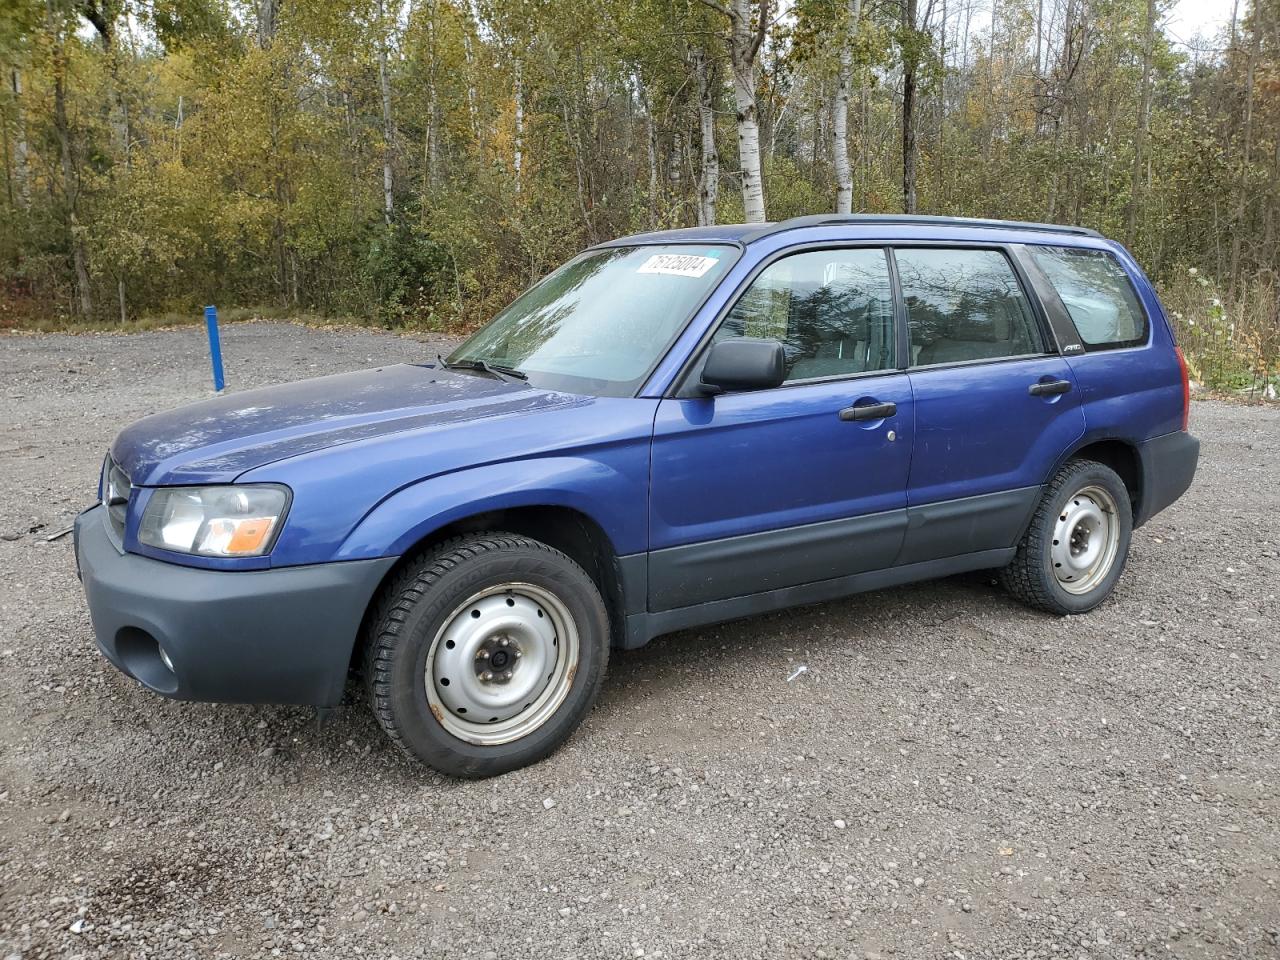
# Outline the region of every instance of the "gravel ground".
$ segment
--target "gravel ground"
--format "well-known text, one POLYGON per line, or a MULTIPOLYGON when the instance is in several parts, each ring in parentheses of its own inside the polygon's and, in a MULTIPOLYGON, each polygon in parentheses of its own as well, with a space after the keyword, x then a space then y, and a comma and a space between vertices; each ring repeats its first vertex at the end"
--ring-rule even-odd
MULTIPOLYGON (((1197 402, 1192 419, 1205 451, 1192 493, 1136 534, 1130 566, 1112 602, 1084 618, 1053 619, 1015 605, 980 575, 906 588, 663 638, 642 651, 616 655, 599 706, 563 750, 539 766, 485 782, 452 782, 409 762, 385 740, 362 703, 343 708, 322 732, 305 709, 178 704, 156 697, 116 673, 95 651, 67 537, 49 542, 91 498, 102 453, 115 431, 138 416, 205 396, 209 380, 199 329, 123 336, 0 337, 0 581, 0 957, 674 957, 1280 957, 1280 696, 1280 411, 1197 402)), ((224 331, 230 384, 240 387, 432 355, 438 345, 376 334, 253 323, 224 331)))

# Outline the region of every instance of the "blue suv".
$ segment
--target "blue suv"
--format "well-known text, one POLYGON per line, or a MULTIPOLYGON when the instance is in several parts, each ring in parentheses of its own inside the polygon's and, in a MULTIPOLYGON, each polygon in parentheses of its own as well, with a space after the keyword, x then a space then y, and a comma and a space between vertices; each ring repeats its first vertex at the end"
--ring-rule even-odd
POLYGON ((717 226, 632 236, 591 248, 539 282, 444 359, 326 377, 220 397, 134 422, 115 439, 101 473, 100 503, 77 518, 76 555, 100 649, 119 669, 161 695, 192 700, 338 705, 354 667, 387 734, 412 755, 455 776, 489 776, 541 759, 569 736, 597 696, 611 647, 634 648, 671 631, 963 571, 995 569, 1012 596, 1050 614, 1082 614, 1105 600, 1122 574, 1133 530, 1190 487, 1200 445, 1187 431, 1188 372, 1152 287, 1125 249, 1089 230, 1037 224, 919 217, 815 216, 766 225, 717 226))

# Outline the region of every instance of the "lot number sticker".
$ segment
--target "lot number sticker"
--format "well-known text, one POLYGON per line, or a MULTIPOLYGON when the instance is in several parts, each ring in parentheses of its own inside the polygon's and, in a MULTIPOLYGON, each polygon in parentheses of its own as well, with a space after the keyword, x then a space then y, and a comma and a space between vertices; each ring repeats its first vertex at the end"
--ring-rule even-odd
POLYGON ((716 258, 696 255, 658 254, 652 256, 639 267, 637 272, 643 274, 659 274, 697 278, 701 277, 719 262, 716 258))

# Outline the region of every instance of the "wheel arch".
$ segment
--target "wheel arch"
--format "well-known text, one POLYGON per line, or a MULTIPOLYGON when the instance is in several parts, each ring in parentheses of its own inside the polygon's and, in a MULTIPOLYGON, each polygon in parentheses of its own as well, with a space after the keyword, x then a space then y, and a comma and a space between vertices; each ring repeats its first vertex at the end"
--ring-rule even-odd
POLYGON ((1052 472, 1045 482, 1050 482, 1067 462, 1074 459, 1084 459, 1103 464, 1113 470, 1120 477, 1128 492, 1136 527, 1140 516, 1145 481, 1142 460, 1136 443, 1118 437, 1104 437, 1084 440, 1066 454, 1055 464, 1052 472))
POLYGON ((612 539, 599 522, 581 509, 557 503, 535 502, 484 509, 441 521, 428 529, 406 548, 392 567, 388 569, 371 595, 365 609, 360 634, 354 645, 352 664, 358 663, 368 624, 387 585, 395 580, 405 566, 436 545, 466 534, 485 532, 502 532, 516 534, 540 541, 567 555, 585 571, 599 589, 608 610, 613 644, 620 645, 624 636, 628 597, 622 563, 612 539))

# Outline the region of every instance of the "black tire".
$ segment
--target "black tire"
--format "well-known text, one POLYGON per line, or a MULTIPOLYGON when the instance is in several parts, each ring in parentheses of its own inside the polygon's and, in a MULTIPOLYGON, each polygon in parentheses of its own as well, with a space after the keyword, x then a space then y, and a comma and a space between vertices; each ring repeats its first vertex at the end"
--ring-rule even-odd
POLYGON ((1120 477, 1108 466, 1089 460, 1073 460, 1066 463, 1050 483, 1019 544, 1013 561, 999 573, 1002 584, 1011 595, 1029 606, 1058 615, 1080 614, 1095 608, 1110 596, 1125 567, 1132 534, 1132 507, 1129 493, 1120 477), (1064 588, 1056 575, 1053 555, 1055 526, 1070 502, 1081 491, 1090 487, 1100 488, 1110 494, 1115 508, 1112 520, 1118 528, 1118 541, 1113 559, 1105 575, 1086 593, 1074 593, 1064 588))
POLYGON ((593 703, 605 676, 610 646, 609 618, 602 596, 591 578, 571 558, 539 541, 508 533, 494 532, 461 537, 439 544, 407 563, 395 579, 385 587, 369 623, 365 641, 364 676, 374 714, 389 737, 412 756, 449 775, 468 778, 491 777, 544 759, 571 735, 593 703), (529 584, 554 594, 572 616, 578 633, 578 665, 567 678, 568 690, 558 708, 539 727, 516 740, 501 744, 476 744, 454 735, 434 712, 427 696, 428 658, 433 643, 455 610, 478 592, 508 583, 529 584))

